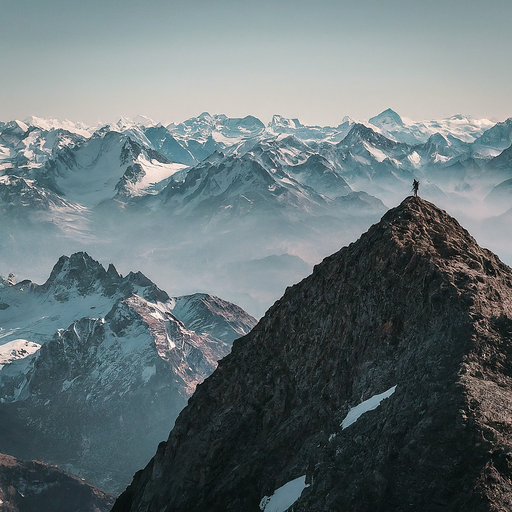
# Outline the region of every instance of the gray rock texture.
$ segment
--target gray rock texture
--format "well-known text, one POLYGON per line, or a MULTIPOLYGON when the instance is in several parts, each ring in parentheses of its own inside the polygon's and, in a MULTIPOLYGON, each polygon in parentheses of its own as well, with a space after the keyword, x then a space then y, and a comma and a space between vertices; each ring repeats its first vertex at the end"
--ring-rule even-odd
POLYGON ((161 443, 154 458, 117 500, 114 512, 259 511, 261 500, 286 483, 305 474, 308 486, 289 510, 314 512, 339 511, 499 511, 512 509, 512 270, 481 246, 448 214, 420 198, 409 197, 389 212, 359 240, 316 265, 313 274, 288 290, 249 334, 235 342, 231 354, 222 360, 213 375, 200 385, 180 415, 166 443, 161 443), (341 425, 351 408, 395 386, 394 393, 345 429, 341 425))

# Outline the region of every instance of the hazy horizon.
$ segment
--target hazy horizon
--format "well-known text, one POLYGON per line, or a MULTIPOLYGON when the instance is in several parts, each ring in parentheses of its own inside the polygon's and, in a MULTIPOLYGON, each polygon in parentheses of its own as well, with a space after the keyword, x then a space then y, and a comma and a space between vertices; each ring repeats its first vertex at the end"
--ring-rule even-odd
POLYGON ((484 2, 455 0, 423 2, 364 0, 356 3, 340 0, 290 0, 249 2, 245 0, 192 1, 154 0, 149 2, 88 0, 80 3, 52 0, 47 2, 0 0, 0 45, 6 77, 0 85, 0 120, 21 119, 31 116, 72 120, 92 124, 140 114, 165 122, 179 122, 205 111, 236 117, 253 115, 268 123, 274 113, 301 120, 304 124, 337 125, 344 116, 365 120, 390 107, 404 117, 416 120, 446 118, 459 113, 481 118, 504 120, 512 115, 512 99, 508 91, 512 70, 502 57, 511 46, 512 38, 508 25, 512 15, 512 3, 502 0, 484 2))
MULTIPOLYGON (((32 117, 40 119, 49 120, 53 119, 60 122, 69 121, 75 123, 82 123, 89 127, 97 127, 101 125, 117 123, 123 119, 129 120, 137 122, 137 118, 144 117, 158 124, 159 123, 165 126, 172 124, 178 124, 193 118, 197 118, 205 112, 213 116, 227 114, 224 112, 219 112, 204 111, 183 119, 161 119, 145 115, 144 113, 139 113, 132 117, 123 115, 108 119, 99 119, 92 123, 88 123, 80 119, 58 118, 54 116, 50 116, 44 117, 31 114, 25 117, 17 116, 10 118, 0 118, 0 122, 8 122, 17 120, 24 122, 32 117)), ((369 118, 376 116, 381 113, 390 108, 399 114, 404 121, 408 120, 416 122, 431 121, 437 119, 447 119, 458 115, 462 115, 477 119, 486 119, 493 122, 502 122, 510 117, 499 119, 492 117, 483 116, 479 117, 473 116, 464 112, 455 112, 442 118, 432 118, 414 119, 402 114, 394 109, 387 107, 367 118, 347 116, 355 121, 362 122, 367 122, 369 118)), ((298 119, 304 126, 328 126, 335 127, 342 123, 345 116, 343 116, 336 122, 324 125, 317 123, 308 122, 297 116, 292 115, 287 119, 298 119)), ((256 117, 266 126, 270 123, 274 115, 282 115, 278 113, 274 114, 267 118, 262 118, 250 113, 242 114, 235 116, 227 116, 235 118, 244 118, 250 116, 256 117)))

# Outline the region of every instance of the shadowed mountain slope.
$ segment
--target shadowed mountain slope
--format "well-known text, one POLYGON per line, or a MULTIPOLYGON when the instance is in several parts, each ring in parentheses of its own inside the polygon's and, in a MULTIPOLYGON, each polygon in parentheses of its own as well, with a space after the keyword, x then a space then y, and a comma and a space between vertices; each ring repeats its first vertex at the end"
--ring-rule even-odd
POLYGON ((221 361, 215 373, 200 386, 178 419, 168 441, 160 445, 156 455, 115 504, 113 511, 264 511, 274 490, 303 476, 304 484, 295 497, 294 511, 358 510, 503 510, 511 507, 512 445, 512 270, 489 251, 481 248, 456 220, 423 199, 408 197, 358 240, 316 266, 312 275, 289 289, 249 334, 234 344, 232 354, 221 361))
POLYGON ((51 466, 35 461, 23 461, 7 455, 0 454, 0 509, 4 512, 70 512, 107 512, 113 504, 114 497, 87 483, 81 479, 51 466))

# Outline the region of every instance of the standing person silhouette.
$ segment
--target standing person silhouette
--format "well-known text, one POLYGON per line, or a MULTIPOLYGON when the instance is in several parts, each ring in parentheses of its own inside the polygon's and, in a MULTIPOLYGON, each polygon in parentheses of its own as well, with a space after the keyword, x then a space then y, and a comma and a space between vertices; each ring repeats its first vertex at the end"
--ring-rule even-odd
POLYGON ((413 188, 414 196, 417 197, 418 195, 419 184, 420 184, 418 180, 414 179, 413 182, 413 188))

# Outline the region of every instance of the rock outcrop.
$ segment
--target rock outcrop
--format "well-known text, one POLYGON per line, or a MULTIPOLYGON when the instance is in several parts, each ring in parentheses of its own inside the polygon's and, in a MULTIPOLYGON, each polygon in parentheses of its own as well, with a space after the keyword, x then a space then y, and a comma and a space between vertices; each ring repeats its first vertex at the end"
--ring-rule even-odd
POLYGON ((64 472, 54 467, 35 461, 23 461, 7 455, 0 454, 0 510, 8 512, 107 512, 111 507, 114 501, 114 497, 89 484, 77 477, 64 472))
POLYGON ((154 458, 117 500, 113 512, 258 511, 271 508, 272 496, 287 494, 290 499, 279 511, 435 511, 458 510, 486 511, 511 510, 512 501, 512 271, 487 249, 482 249, 457 221, 435 206, 419 198, 408 197, 358 240, 316 265, 313 274, 288 290, 249 334, 234 343, 232 353, 221 361, 218 368, 197 390, 177 420, 167 442, 160 445, 154 458))
POLYGON ((0 450, 20 458, 43 460, 76 474, 113 493, 119 493, 129 482, 134 472, 151 458, 159 442, 166 438, 178 415, 197 385, 214 371, 217 361, 229 353, 233 340, 248 332, 256 323, 255 319, 233 304, 207 294, 171 298, 139 271, 122 277, 111 264, 107 270, 85 252, 60 257, 46 283, 40 285, 27 281, 0 288, 0 300, 9 306, 0 312, 0 430, 5 434, 0 440, 0 450))

